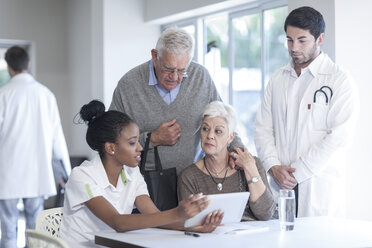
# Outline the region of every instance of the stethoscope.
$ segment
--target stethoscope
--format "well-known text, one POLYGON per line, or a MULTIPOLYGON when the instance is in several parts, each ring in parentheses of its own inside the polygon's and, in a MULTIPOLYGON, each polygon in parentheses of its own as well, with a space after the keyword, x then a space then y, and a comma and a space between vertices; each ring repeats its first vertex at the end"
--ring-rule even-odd
POLYGON ((332 89, 328 86, 322 86, 322 87, 314 92, 313 101, 313 103, 316 103, 317 99, 317 97, 319 94, 323 94, 324 95, 326 104, 328 104, 331 99, 333 95, 333 93, 332 89))

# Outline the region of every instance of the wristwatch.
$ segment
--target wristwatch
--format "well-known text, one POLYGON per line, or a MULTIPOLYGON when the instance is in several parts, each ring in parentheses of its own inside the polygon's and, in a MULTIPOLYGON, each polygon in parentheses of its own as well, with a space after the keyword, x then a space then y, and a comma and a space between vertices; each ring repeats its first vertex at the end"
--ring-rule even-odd
POLYGON ((255 183, 259 181, 260 179, 261 181, 261 176, 256 176, 258 177, 252 177, 252 179, 248 181, 247 180, 247 184, 255 183))

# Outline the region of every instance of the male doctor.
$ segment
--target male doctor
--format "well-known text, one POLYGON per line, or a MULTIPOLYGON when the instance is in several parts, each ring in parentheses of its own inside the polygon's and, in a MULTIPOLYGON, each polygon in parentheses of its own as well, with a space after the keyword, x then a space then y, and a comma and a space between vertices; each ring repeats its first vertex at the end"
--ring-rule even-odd
POLYGON ((313 216, 343 216, 345 209, 345 187, 349 181, 345 177, 347 148, 350 144, 359 110, 359 106, 356 86, 350 75, 334 63, 320 48, 324 38, 325 23, 321 14, 311 7, 302 7, 292 11, 286 19, 284 27, 287 37, 288 52, 292 58, 288 65, 275 72, 269 82, 260 109, 257 114, 255 129, 255 141, 259 157, 263 162, 265 168, 271 176, 271 183, 274 193, 281 188, 298 190, 298 217, 313 216))
POLYGON ((52 158, 63 161, 66 173, 70 174, 71 169, 69 156, 62 128, 56 100, 54 94, 27 72, 29 65, 29 55, 23 47, 13 46, 6 51, 5 58, 11 78, 10 82, 0 89, 0 196, 1 248, 17 248, 17 227, 18 211, 17 204, 19 199, 23 200, 26 223, 26 229, 34 229, 37 214, 43 209, 44 197, 55 195, 56 190, 52 167, 52 158))

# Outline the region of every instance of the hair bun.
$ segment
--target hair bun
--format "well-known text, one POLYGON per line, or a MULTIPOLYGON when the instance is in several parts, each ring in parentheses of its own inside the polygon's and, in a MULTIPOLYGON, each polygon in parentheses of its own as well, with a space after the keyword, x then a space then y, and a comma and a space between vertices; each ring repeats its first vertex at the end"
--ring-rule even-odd
POLYGON ((81 108, 80 113, 81 118, 83 121, 88 123, 88 125, 95 119, 101 116, 105 113, 105 107, 103 103, 101 101, 97 100, 92 100, 92 101, 87 104, 86 104, 81 108))

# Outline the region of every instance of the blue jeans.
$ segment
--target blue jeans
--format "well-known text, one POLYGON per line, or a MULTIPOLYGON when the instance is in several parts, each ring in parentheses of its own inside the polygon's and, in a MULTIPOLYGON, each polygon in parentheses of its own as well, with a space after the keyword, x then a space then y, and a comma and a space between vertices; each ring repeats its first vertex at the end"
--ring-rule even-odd
MULTIPOLYGON (((18 216, 19 212, 17 208, 17 204, 19 199, 8 199, 4 200, 0 200, 0 210, 1 232, 1 241, 0 248, 17 248, 17 230, 18 216)), ((26 221, 26 229, 35 229, 36 219, 38 213, 43 209, 44 197, 36 197, 34 198, 23 198, 24 210, 26 221)))

